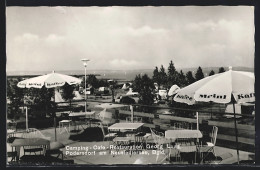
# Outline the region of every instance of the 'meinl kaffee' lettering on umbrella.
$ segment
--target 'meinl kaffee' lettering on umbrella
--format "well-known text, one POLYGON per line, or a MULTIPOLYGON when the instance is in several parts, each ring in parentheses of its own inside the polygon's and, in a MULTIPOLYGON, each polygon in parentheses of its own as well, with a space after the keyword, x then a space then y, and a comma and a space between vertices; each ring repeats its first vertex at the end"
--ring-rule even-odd
POLYGON ((48 83, 45 85, 50 86, 62 85, 64 83, 62 82, 56 82, 52 83, 48 83))
POLYGON ((30 83, 27 85, 32 86, 39 86, 39 87, 43 85, 40 83, 30 83))
POLYGON ((201 94, 200 93, 199 98, 209 98, 222 99, 226 99, 226 95, 216 95, 218 94, 209 95, 205 94, 201 94))
POLYGON ((184 99, 192 101, 193 99, 193 98, 187 95, 179 95, 179 94, 175 97, 177 98, 184 99))
POLYGON ((239 94, 237 95, 238 99, 251 98, 255 97, 255 93, 251 93, 249 94, 239 94))

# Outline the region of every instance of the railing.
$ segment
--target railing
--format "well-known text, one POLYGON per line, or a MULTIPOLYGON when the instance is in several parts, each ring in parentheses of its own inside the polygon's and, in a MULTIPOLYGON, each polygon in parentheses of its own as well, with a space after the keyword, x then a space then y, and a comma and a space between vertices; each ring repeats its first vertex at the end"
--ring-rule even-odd
MULTIPOLYGON (((192 118, 180 117, 172 115, 156 114, 149 113, 139 112, 134 111, 134 116, 146 117, 150 119, 161 121, 170 121, 185 122, 193 124, 197 123, 196 117, 192 118)), ((228 122, 230 123, 219 121, 212 120, 208 120, 206 121, 208 126, 215 126, 223 128, 231 129, 235 129, 233 121, 228 122)), ((251 138, 248 138, 239 136, 238 138, 238 142, 250 145, 255 145, 255 139, 251 138)), ((222 133, 218 134, 218 139, 223 140, 234 142, 235 142, 235 137, 234 135, 220 134, 222 133)), ((237 124, 238 131, 239 130, 246 130, 250 131, 255 132, 255 126, 251 125, 249 125, 237 124)), ((169 122, 168 126, 167 124, 162 124, 160 125, 160 129, 165 130, 172 129, 172 128, 169 122)), ((147 127, 151 128, 155 128, 156 125, 154 121, 153 122, 145 123, 144 126, 147 127)), ((119 114, 127 115, 127 116, 131 115, 131 111, 123 110, 119 110, 119 114)), ((199 124, 201 125, 204 123, 202 119, 199 119, 199 124)), ((252 117, 250 115, 246 117, 252 117)))

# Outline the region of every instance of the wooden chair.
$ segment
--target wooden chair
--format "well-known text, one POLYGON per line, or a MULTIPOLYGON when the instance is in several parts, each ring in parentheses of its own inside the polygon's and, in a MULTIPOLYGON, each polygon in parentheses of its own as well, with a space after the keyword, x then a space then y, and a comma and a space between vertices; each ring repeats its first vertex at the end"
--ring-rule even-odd
POLYGON ((12 152, 7 152, 7 156, 10 157, 11 157, 11 161, 9 162, 13 162, 16 161, 17 153, 17 151, 10 151, 12 152))
MULTIPOLYGON (((141 123, 142 121, 142 117, 133 117, 133 123, 141 123)), ((126 122, 132 122, 131 119, 131 117, 126 117, 126 122)))
POLYGON ((16 122, 8 122, 7 125, 7 141, 8 143, 12 143, 16 136, 17 124, 16 122))
POLYGON ((158 161, 159 156, 162 152, 164 154, 164 158, 159 162, 161 163, 165 160, 170 160, 171 154, 170 156, 171 152, 171 148, 167 147, 166 145, 171 143, 171 141, 166 139, 164 136, 165 135, 161 132, 159 132, 155 130, 152 130, 150 127, 151 134, 155 144, 158 146, 159 146, 157 150, 156 164, 158 161))
POLYGON ((115 138, 117 135, 117 133, 108 133, 110 132, 106 133, 106 132, 103 125, 101 124, 103 123, 100 123, 100 127, 102 131, 103 135, 103 140, 104 142, 107 138, 107 140, 111 140, 115 138))
POLYGON ((17 123, 15 122, 8 122, 7 125, 7 129, 11 129, 15 131, 17 130, 17 123))
POLYGON ((64 157, 62 148, 66 147, 61 143, 59 142, 51 142, 50 144, 50 148, 47 148, 46 151, 46 155, 49 156, 53 155, 57 155, 56 158, 59 158, 60 155, 62 160, 63 160, 63 156, 64 157))
POLYGON ((214 153, 212 154, 216 157, 214 149, 216 143, 218 128, 219 127, 213 126, 212 131, 210 135, 210 139, 211 139, 210 141, 205 143, 205 144, 201 142, 198 147, 198 150, 200 154, 201 158, 201 162, 203 162, 207 156, 211 153, 214 153), (203 154, 207 153, 206 154, 206 155, 203 154))
POLYGON ((177 138, 179 139, 176 139, 175 143, 175 147, 173 148, 177 149, 177 153, 178 153, 177 157, 178 157, 180 162, 183 163, 185 161, 191 162, 196 161, 197 146, 196 146, 194 141, 192 140, 194 139, 181 138, 177 138), (194 158, 193 160, 193 156, 188 158, 190 158, 191 159, 185 159, 183 158, 187 158, 189 157, 186 155, 193 155, 194 152, 194 158))

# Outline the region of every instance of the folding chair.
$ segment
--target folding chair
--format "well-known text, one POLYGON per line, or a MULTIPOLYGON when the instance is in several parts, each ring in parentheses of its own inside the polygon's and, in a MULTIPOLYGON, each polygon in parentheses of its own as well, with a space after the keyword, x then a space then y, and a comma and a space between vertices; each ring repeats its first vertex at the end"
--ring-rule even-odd
POLYGON ((202 159, 201 160, 201 164, 204 161, 207 156, 211 153, 214 153, 212 154, 216 157, 214 149, 216 143, 218 128, 219 127, 213 126, 212 133, 211 131, 210 137, 211 141, 210 142, 206 142, 206 144, 205 145, 201 143, 198 147, 199 152, 202 159), (206 153, 206 155, 203 154, 206 153))
POLYGON ((111 140, 115 138, 117 135, 117 133, 109 133, 109 130, 108 133, 106 133, 103 125, 102 124, 101 122, 100 125, 102 127, 100 127, 102 131, 103 135, 103 140, 104 142, 107 138, 107 140, 111 140))
POLYGON ((17 151, 13 151, 11 152, 7 152, 7 156, 10 157, 11 157, 11 162, 16 161, 17 153, 17 151))
POLYGON ((171 148, 169 148, 165 145, 170 144, 171 141, 166 139, 164 136, 164 134, 155 130, 152 130, 150 127, 151 134, 155 143, 158 147, 157 146, 158 150, 157 148, 158 151, 156 159, 156 164, 158 161, 159 155, 160 155, 159 153, 164 153, 165 157, 160 161, 161 164, 164 160, 168 160, 170 161, 171 148))
POLYGON ((174 148, 178 150, 178 154, 180 155, 176 155, 179 157, 179 161, 182 162, 184 162, 184 158, 191 158, 189 159, 185 159, 192 162, 195 161, 196 161, 196 156, 197 148, 193 140, 194 139, 186 138, 178 138, 178 140, 177 138, 175 142, 175 146, 174 148), (192 157, 187 157, 187 155, 192 156, 192 157), (193 152, 194 154, 194 161, 193 159, 193 152))
POLYGON ((63 159, 63 152, 62 148, 66 147, 61 143, 59 142, 52 142, 51 141, 50 146, 49 148, 46 148, 46 155, 49 156, 53 155, 57 155, 56 158, 58 158, 61 154, 62 161, 63 159))

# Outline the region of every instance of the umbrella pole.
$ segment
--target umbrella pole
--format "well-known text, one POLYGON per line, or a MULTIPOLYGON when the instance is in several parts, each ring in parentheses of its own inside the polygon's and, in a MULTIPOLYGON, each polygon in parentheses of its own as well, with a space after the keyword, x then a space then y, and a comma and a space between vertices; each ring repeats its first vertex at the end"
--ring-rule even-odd
POLYGON ((26 111, 26 131, 28 131, 28 111, 27 106, 25 107, 26 111))
POLYGON ((236 119, 235 108, 235 104, 233 100, 233 104, 234 118, 235 132, 236 139, 236 143, 237 155, 237 159, 239 165, 239 156, 238 141, 238 137, 237 124, 236 119))
POLYGON ((133 123, 134 122, 134 118, 133 107, 134 106, 130 105, 131 117, 131 122, 133 123))
MULTIPOLYGON (((57 132, 56 132, 56 111, 55 108, 54 108, 54 129, 55 129, 55 142, 57 141, 57 132)), ((55 103, 55 88, 54 88, 54 103, 55 103)), ((55 106, 54 107, 55 107, 55 106)))
POLYGON ((196 119, 197 123, 196 121, 197 125, 197 130, 199 130, 199 116, 197 111, 196 114, 196 119))
POLYGON ((55 133, 55 143, 57 140, 56 127, 56 112, 54 116, 54 121, 55 133))

